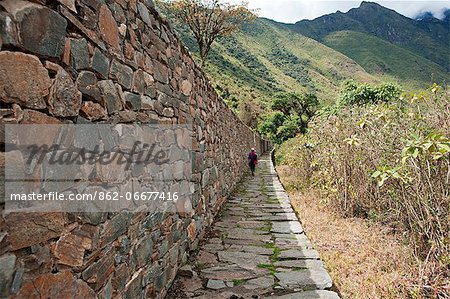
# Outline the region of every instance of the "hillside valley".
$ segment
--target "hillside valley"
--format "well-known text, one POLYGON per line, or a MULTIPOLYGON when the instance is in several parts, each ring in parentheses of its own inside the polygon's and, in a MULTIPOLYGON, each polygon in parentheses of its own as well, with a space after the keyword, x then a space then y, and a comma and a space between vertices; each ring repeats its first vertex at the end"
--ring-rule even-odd
MULTIPOLYGON (((372 83, 389 82, 398 83, 404 90, 415 91, 425 88, 435 82, 443 84, 449 77, 449 14, 442 20, 427 15, 420 20, 413 20, 372 2, 363 2, 359 8, 352 9, 347 13, 339 12, 321 17, 311 21, 307 20, 291 24, 285 24, 262 18, 243 26, 239 33, 232 36, 223 38, 213 44, 206 70, 218 92, 234 109, 243 110, 238 107, 252 104, 254 114, 265 109, 271 98, 278 92, 315 93, 323 105, 331 104, 335 101, 344 81, 351 79, 360 82, 372 83)), ((188 29, 182 26, 175 26, 185 45, 195 54, 197 49, 195 41, 188 29)))

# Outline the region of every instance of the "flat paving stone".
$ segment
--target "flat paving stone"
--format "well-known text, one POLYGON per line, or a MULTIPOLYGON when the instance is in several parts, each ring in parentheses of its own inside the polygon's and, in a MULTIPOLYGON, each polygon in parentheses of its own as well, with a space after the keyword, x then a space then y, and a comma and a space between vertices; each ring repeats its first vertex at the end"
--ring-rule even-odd
POLYGON ((213 265, 217 265, 218 263, 218 261, 216 255, 207 251, 203 250, 201 250, 198 255, 197 258, 197 262, 202 263, 200 264, 209 266, 213 265))
MULTIPOLYGON (((254 229, 236 228, 231 228, 233 229, 229 229, 224 233, 229 236, 233 236, 240 235, 238 236, 259 235, 268 235, 269 233, 270 232, 260 229, 254 229)), ((266 239, 271 239, 271 235, 269 238, 263 238, 266 239)))
POLYGON ((306 288, 311 289, 311 288, 323 290, 331 287, 332 285, 331 277, 329 275, 324 269, 306 269, 308 270, 303 270, 287 272, 278 272, 273 275, 279 280, 278 284, 283 287, 292 289, 297 288, 306 288))
POLYGON ((246 252, 253 253, 261 255, 268 255, 270 256, 274 254, 273 249, 259 246, 236 245, 235 245, 232 245, 225 249, 228 251, 233 251, 246 252))
POLYGON ((287 208, 288 207, 284 208, 265 208, 262 210, 263 212, 276 214, 281 213, 292 213, 295 211, 291 208, 287 208))
POLYGON ((220 280, 209 279, 207 283, 207 288, 216 290, 220 289, 228 287, 227 286, 224 281, 220 280))
POLYGON ((288 234, 292 233, 297 234, 303 233, 303 229, 301 225, 298 221, 288 221, 284 222, 273 222, 272 225, 271 232, 276 233, 288 234))
POLYGON ((244 228, 251 228, 255 229, 262 228, 267 226, 267 222, 261 221, 239 221, 235 224, 239 227, 244 228))
POLYGON ((279 214, 267 216, 252 217, 252 220, 273 221, 296 221, 298 220, 296 215, 294 214, 296 213, 285 213, 283 214, 279 214))
POLYGON ((235 206, 231 206, 229 207, 225 210, 234 211, 244 211, 244 208, 235 206))
POLYGON ((264 203, 262 204, 258 204, 254 207, 257 208, 265 208, 269 209, 286 208, 291 208, 291 205, 289 204, 285 205, 281 205, 278 203, 275 204, 271 203, 264 203))
POLYGON ((224 216, 233 216, 242 217, 246 216, 246 212, 244 211, 226 211, 224 214, 224 216))
POLYGON ((257 289, 271 289, 274 284, 275 284, 275 280, 273 276, 264 276, 266 277, 262 277, 249 280, 244 283, 243 286, 246 289, 252 290, 257 289))
POLYGON ((309 291, 297 292, 293 293, 279 296, 275 296, 267 297, 267 299, 339 299, 339 297, 337 293, 331 291, 325 290, 313 290, 309 291))
POLYGON ((319 253, 315 250, 311 249, 288 249, 290 250, 281 251, 278 257, 280 259, 278 260, 299 259, 320 259, 319 253))
POLYGON ((243 233, 245 232, 240 232, 242 233, 237 233, 231 234, 233 233, 227 233, 226 235, 228 239, 248 240, 251 241, 260 241, 264 243, 268 242, 272 238, 271 236, 266 234, 267 235, 261 234, 262 235, 243 233))
POLYGON ((224 246, 221 244, 214 243, 210 244, 206 244, 201 247, 204 250, 213 253, 224 250, 224 246))
POLYGON ((251 279, 268 275, 269 271, 265 269, 248 269, 241 267, 237 265, 223 265, 214 267, 202 269, 201 273, 205 278, 210 279, 222 280, 227 281, 240 280, 244 280, 251 279))
POLYGON ((298 234, 291 233, 287 234, 277 233, 273 233, 273 235, 275 238, 276 239, 285 239, 302 240, 308 240, 308 239, 304 233, 298 234))
POLYGON ((223 241, 225 245, 248 245, 259 246, 263 246, 269 243, 270 241, 251 239, 224 239, 223 241))
POLYGON ((219 261, 227 263, 231 263, 236 264, 244 268, 254 269, 257 268, 258 264, 269 264, 270 260, 268 256, 264 255, 259 255, 254 253, 244 252, 224 251, 220 251, 222 252, 218 252, 219 261))
POLYGON ((301 249, 311 249, 312 245, 308 239, 303 239, 305 240, 299 239, 276 239, 275 241, 275 245, 281 249, 296 249, 294 248, 301 249))
POLYGON ((323 268, 324 265, 323 265, 322 261, 318 260, 313 260, 306 259, 302 260, 293 260, 279 261, 274 263, 275 268, 323 268))
POLYGON ((203 288, 203 285, 201 279, 197 277, 192 277, 194 278, 182 278, 180 279, 183 286, 183 288, 186 292, 190 292, 191 293, 203 288))

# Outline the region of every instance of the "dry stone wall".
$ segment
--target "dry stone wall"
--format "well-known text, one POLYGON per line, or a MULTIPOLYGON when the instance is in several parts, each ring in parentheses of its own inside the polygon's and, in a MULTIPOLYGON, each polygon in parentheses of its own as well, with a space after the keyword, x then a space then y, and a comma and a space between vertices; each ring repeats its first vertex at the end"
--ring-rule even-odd
POLYGON ((4 214, 4 198, 0 203, 2 208, 0 240, 0 297, 27 298, 163 298, 178 269, 186 260, 190 251, 195 250, 202 235, 236 183, 242 178, 246 164, 246 153, 250 147, 256 147, 259 152, 267 151, 269 144, 245 126, 217 95, 209 83, 207 78, 175 35, 169 23, 157 13, 151 0, 0 0, 0 122, 26 124, 94 123, 191 124, 193 128, 192 180, 195 184, 195 190, 191 200, 193 212, 185 214, 139 213, 132 214, 116 213, 74 215, 69 213, 4 214))

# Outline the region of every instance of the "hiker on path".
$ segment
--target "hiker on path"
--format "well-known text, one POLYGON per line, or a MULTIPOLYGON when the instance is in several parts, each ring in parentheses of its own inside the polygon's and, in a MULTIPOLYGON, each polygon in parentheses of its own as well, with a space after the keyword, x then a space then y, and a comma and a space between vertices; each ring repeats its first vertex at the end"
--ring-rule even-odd
POLYGON ((254 148, 252 148, 248 156, 249 165, 252 175, 253 177, 254 175, 255 169, 258 162, 258 157, 254 148))

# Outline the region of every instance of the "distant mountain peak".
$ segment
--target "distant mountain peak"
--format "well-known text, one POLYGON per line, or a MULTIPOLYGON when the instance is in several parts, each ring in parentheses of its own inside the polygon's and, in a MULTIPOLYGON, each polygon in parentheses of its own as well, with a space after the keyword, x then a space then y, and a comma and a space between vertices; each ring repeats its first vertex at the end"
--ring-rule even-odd
POLYGON ((445 22, 449 22, 450 24, 450 9, 447 9, 444 13, 444 17, 443 21, 445 22))
POLYGON ((438 17, 432 12, 428 11, 420 13, 415 17, 414 18, 415 20, 422 21, 430 21, 437 20, 448 21, 450 18, 450 9, 446 9, 438 17))
POLYGON ((377 3, 367 1, 363 1, 359 7, 350 9, 347 13, 336 13, 323 16, 310 21, 300 21, 290 27, 295 31, 312 38, 320 42, 325 42, 328 36, 338 32, 345 31, 360 32, 370 36, 374 36, 397 46, 402 47, 435 63, 450 71, 448 52, 448 44, 450 16, 450 10, 440 12, 446 17, 442 20, 437 19, 430 13, 425 13, 421 15, 421 20, 415 20, 405 16, 392 9, 383 6, 377 3))
POLYGON ((433 13, 428 11, 426 12, 425 12, 418 14, 415 18, 415 19, 420 21, 421 20, 426 20, 433 19, 435 18, 433 13))
POLYGON ((379 4, 375 2, 367 1, 362 1, 361 6, 360 4, 360 8, 369 7, 383 8, 384 7, 379 4))

